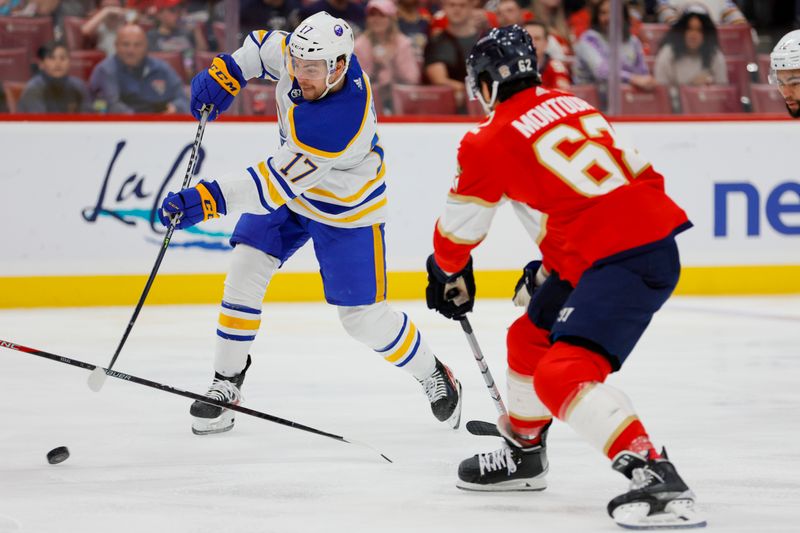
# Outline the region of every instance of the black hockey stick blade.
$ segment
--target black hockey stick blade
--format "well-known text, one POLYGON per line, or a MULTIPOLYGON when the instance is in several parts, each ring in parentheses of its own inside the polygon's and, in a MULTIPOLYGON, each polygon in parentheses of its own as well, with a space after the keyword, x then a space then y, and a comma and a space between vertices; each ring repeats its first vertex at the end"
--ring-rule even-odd
POLYGON ((91 371, 99 369, 107 376, 129 382, 181 396, 234 411, 257 418, 326 437, 343 442, 365 447, 377 453, 388 462, 393 462, 385 455, 364 442, 348 439, 342 436, 320 430, 289 420, 234 404, 220 401, 195 393, 114 370, 107 369, 82 361, 28 347, 0 339, 0 348, 4 348, 41 357, 91 371))
POLYGON ((484 421, 473 420, 466 423, 466 428, 469 433, 480 436, 491 436, 502 437, 498 430, 496 424, 484 421))

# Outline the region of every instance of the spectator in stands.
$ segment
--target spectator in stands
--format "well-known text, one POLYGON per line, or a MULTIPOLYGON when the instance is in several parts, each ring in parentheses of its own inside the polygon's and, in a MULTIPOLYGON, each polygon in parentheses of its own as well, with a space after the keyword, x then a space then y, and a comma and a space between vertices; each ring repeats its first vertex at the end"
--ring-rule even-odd
POLYGON ((17 105, 18 113, 73 113, 88 112, 92 110, 90 97, 86 86, 82 80, 68 75, 70 63, 68 49, 62 41, 52 41, 39 48, 37 52, 39 71, 26 85, 17 105))
MULTIPOLYGON (((610 0, 602 0, 591 8, 592 27, 584 33, 575 45, 576 65, 573 73, 576 84, 596 84, 602 101, 605 102, 608 88, 609 68, 609 48, 608 35, 610 19, 610 0)), ((626 8, 623 12, 623 42, 621 48, 621 77, 623 82, 642 90, 651 90, 655 85, 655 80, 648 70, 645 60, 641 41, 630 33, 630 19, 626 8)))
MULTIPOLYGON (((586 6, 576 11, 571 12, 568 17, 568 24, 572 33, 572 42, 577 41, 583 33, 591 27, 591 11, 593 6, 599 4, 601 0, 586 0, 586 6)), ((641 9, 634 0, 622 1, 628 5, 628 14, 630 22, 630 33, 638 37, 640 36, 642 20, 641 9)), ((647 49, 647 44, 643 43, 646 55, 651 52, 647 49)))
POLYGON ((705 8, 716 25, 725 24, 747 23, 747 19, 733 0, 658 0, 658 5, 656 9, 660 21, 670 24, 673 24, 686 9, 688 7, 692 5, 700 5, 705 8))
POLYGON ((245 36, 252 31, 261 30, 284 31, 291 32, 300 21, 300 14, 301 4, 300 0, 241 0, 240 15, 240 29, 245 36))
POLYGON ((121 27, 117 34, 115 55, 108 57, 96 66, 90 78, 90 88, 96 100, 100 103, 105 103, 106 111, 112 113, 161 113, 165 114, 188 113, 188 101, 180 78, 168 64, 147 54, 147 39, 144 31, 139 25, 132 24, 121 27))
POLYGON ((562 0, 537 0, 533 6, 534 19, 543 23, 547 27, 550 38, 548 45, 548 52, 554 57, 561 59, 567 55, 572 55, 572 50, 571 46, 572 36, 570 28, 568 24, 562 0))
POLYGON ((51 18, 53 25, 53 39, 60 39, 64 36, 63 25, 63 14, 61 8, 61 0, 28 0, 19 10, 15 10, 14 15, 24 17, 51 18))
POLYGON ((420 0, 397 0, 396 5, 398 12, 398 24, 400 31, 410 39, 414 48, 418 63, 422 65, 424 58, 424 51, 427 44, 431 21, 431 14, 425 7, 420 6, 420 0))
POLYGON ((317 0, 303 8, 300 15, 300 21, 319 11, 326 11, 334 17, 345 19, 351 26, 356 36, 364 29, 366 16, 363 3, 350 2, 349 0, 317 0))
POLYGON ((0 16, 6 16, 15 15, 23 9, 24 9, 26 0, 0 0, 0 16))
POLYGON ((464 81, 466 77, 466 60, 472 48, 479 38, 479 34, 476 29, 472 6, 470 0, 443 0, 442 8, 448 21, 448 26, 442 31, 430 39, 425 52, 425 75, 430 84, 453 87, 455 94, 456 102, 459 108, 463 108, 466 98, 464 81))
MULTIPOLYGON (((482 35, 492 28, 498 27, 499 24, 496 13, 490 9, 484 9, 483 4, 488 2, 484 0, 468 0, 471 5, 471 14, 476 32, 480 35, 482 35)), ((444 2, 442 2, 442 9, 437 11, 435 10, 431 21, 430 36, 433 37, 445 30, 449 24, 446 12, 444 9, 444 2)))
POLYGON ((533 18, 532 14, 528 11, 524 11, 517 0, 497 0, 496 13, 498 26, 502 27, 514 24, 522 25, 525 22, 533 18))
POLYGON ((418 84, 420 80, 420 67, 416 59, 410 39, 399 31, 396 16, 396 8, 392 0, 370 0, 366 7, 366 30, 355 40, 355 53, 361 66, 367 73, 375 91, 380 97, 380 101, 376 100, 376 105, 385 109, 391 109, 391 87, 394 83, 407 84, 418 84))
POLYGON ((728 78, 725 58, 719 46, 716 28, 709 15, 701 8, 693 6, 681 16, 665 36, 657 55, 654 70, 655 79, 659 84, 671 86, 675 91, 679 85, 724 85, 728 83, 728 78))
POLYGON ((537 55, 537 61, 538 69, 542 79, 542 86, 550 89, 569 90, 571 86, 570 74, 564 63, 559 60, 551 58, 547 52, 548 34, 548 28, 541 22, 533 20, 525 23, 525 27, 532 39, 537 55))
POLYGON ((62 0, 60 10, 62 16, 69 16, 86 17, 96 6, 95 0, 62 0))
POLYGON ((113 55, 115 51, 115 46, 118 30, 127 23, 132 23, 139 17, 136 10, 123 8, 121 0, 101 0, 99 9, 88 19, 81 28, 81 32, 87 37, 96 39, 96 48, 102 51, 108 55, 113 55))
POLYGON ((182 0, 158 0, 155 2, 157 9, 155 16, 157 23, 156 27, 147 32, 148 46, 149 51, 175 52, 180 53, 183 58, 184 67, 188 73, 193 69, 193 60, 195 51, 205 51, 209 49, 203 30, 203 26, 196 24, 189 28, 184 18, 186 11, 182 0))

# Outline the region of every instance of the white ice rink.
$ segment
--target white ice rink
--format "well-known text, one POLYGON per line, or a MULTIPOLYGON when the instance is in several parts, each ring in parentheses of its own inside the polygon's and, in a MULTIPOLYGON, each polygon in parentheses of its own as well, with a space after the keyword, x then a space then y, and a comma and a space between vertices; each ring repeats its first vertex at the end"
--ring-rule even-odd
MULTIPOLYGON (((187 399, 110 378, 99 395, 88 390, 85 370, 9 350, 0 350, 0 533, 11 532, 481 532, 622 531, 606 516, 606 502, 626 488, 626 481, 610 469, 608 461, 558 421, 551 430, 549 489, 540 493, 485 494, 458 491, 454 485, 458 462, 472 453, 496 448, 500 439, 450 431, 433 419, 421 388, 408 374, 391 366, 344 334, 333 308, 320 304, 267 304, 244 391, 247 406, 373 445, 396 462, 388 464, 366 449, 239 414, 233 432, 204 438, 191 435, 187 399), (47 465, 46 451, 65 444, 73 455, 59 466, 47 465)), ((659 314, 621 373, 609 379, 629 394, 657 446, 664 443, 684 478, 693 488, 713 530, 749 532, 800 531, 800 297, 706 299, 676 298, 659 314)), ((202 393, 210 382, 217 307, 213 306, 159 307, 145 307, 117 364, 118 370, 202 393)), ((0 339, 106 366, 131 314, 131 307, 77 309, 0 311, 0 339)), ((428 311, 421 302, 395 302, 410 314, 440 357, 452 367, 464 386, 463 420, 496 418, 494 409, 460 327, 428 311)), ((479 301, 471 320, 501 391, 505 390, 504 331, 519 312, 509 302, 479 301)))

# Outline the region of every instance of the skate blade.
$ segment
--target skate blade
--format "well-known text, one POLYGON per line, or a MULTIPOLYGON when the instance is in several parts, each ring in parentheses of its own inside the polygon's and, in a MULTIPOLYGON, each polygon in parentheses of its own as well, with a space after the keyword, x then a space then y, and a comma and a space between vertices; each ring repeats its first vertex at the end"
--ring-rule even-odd
POLYGON ((707 525, 706 519, 694 509, 694 500, 682 498, 673 500, 667 504, 663 512, 652 514, 648 514, 650 510, 650 504, 646 502, 636 502, 622 505, 614 510, 613 517, 618 526, 626 529, 641 530, 678 529, 703 528, 707 525))
POLYGON ((205 435, 223 433, 231 430, 234 425, 234 417, 233 413, 229 411, 224 411, 219 417, 212 419, 193 417, 192 432, 196 435, 205 435))
POLYGON ((462 388, 460 382, 456 380, 458 387, 458 401, 456 406, 453 412, 449 418, 445 420, 445 424, 446 424, 451 428, 455 430, 459 428, 462 408, 462 388))
POLYGON ((479 484, 467 482, 460 480, 456 483, 457 488, 467 491, 484 492, 504 492, 527 491, 541 491, 547 489, 547 482, 544 474, 533 478, 512 480, 497 483, 487 484, 479 484))

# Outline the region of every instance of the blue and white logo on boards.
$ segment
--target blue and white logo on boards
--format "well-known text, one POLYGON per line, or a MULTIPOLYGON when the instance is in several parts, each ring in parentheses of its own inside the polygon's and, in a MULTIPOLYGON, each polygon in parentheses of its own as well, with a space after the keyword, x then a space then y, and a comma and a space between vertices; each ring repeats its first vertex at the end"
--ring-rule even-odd
POLYGON ((731 218, 746 221, 746 235, 750 237, 762 235, 762 211, 771 229, 782 235, 800 235, 800 182, 788 181, 779 184, 770 190, 760 190, 753 182, 727 182, 714 184, 714 237, 729 237, 729 225, 731 218))
MULTIPOLYGON (((165 171, 165 176, 160 181, 130 168, 122 168, 119 159, 126 147, 127 140, 119 140, 115 147, 104 176, 99 180, 99 189, 94 206, 83 208, 80 214, 87 223, 97 223, 101 219, 108 219, 132 228, 147 227, 146 240, 158 246, 162 244, 166 228, 162 226, 156 214, 156 209, 160 209, 161 201, 169 191, 176 191, 180 189, 186 171, 192 147, 192 143, 185 146, 165 171)), ((170 247, 179 248, 197 248, 215 251, 226 251, 231 249, 229 242, 231 233, 209 231, 195 226, 175 233, 170 242, 170 247)), ((200 174, 205 156, 205 150, 200 147, 194 173, 194 179, 200 174)), ((198 178, 191 181, 196 184, 198 178)))

